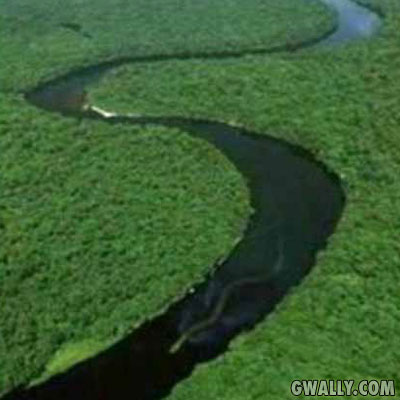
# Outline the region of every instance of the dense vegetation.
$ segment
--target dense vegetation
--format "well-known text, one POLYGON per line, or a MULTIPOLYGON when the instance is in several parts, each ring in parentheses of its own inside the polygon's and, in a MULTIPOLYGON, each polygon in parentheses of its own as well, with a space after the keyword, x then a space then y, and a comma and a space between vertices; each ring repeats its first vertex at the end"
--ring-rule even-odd
POLYGON ((378 38, 337 48, 315 48, 301 53, 249 58, 243 60, 170 62, 149 66, 125 66, 107 79, 92 94, 92 102, 111 110, 150 114, 193 115, 233 122, 304 146, 342 176, 348 199, 344 216, 326 251, 319 255, 318 266, 302 285, 294 290, 271 316, 253 331, 236 339, 227 354, 215 361, 199 367, 191 378, 177 387, 170 399, 291 399, 290 384, 293 379, 395 379, 399 391, 400 373, 399 365, 400 303, 398 284, 400 276, 400 248, 398 240, 400 205, 400 184, 398 178, 400 167, 400 147, 398 139, 400 123, 400 32, 400 4, 395 0, 362 0, 364 4, 371 6, 385 16, 385 27, 378 38))
POLYGON ((325 7, 314 1, 285 0, 281 4, 271 0, 242 2, 224 0, 217 3, 189 1, 179 14, 171 1, 164 1, 165 11, 157 22, 151 19, 157 2, 147 0, 145 6, 140 2, 64 2, 15 0, 0 3, 0 75, 0 152, 1 156, 0 173, 0 394, 22 383, 27 383, 38 376, 51 374, 102 349, 126 334, 145 319, 162 310, 168 302, 179 296, 222 256, 229 252, 235 239, 241 234, 249 209, 247 188, 233 166, 212 147, 181 132, 158 128, 138 129, 70 119, 40 111, 27 104, 20 92, 72 68, 124 55, 167 54, 178 52, 216 51, 220 49, 288 45, 324 34, 332 28, 333 20, 325 7), (193 22, 191 5, 202 18, 193 22))
POLYGON ((84 1, 72 0, 65 2, 50 0, 7 0, 0 3, 0 46, 2 53, 0 60, 0 70, 2 78, 0 89, 13 91, 33 85, 39 80, 58 75, 74 66, 96 63, 103 59, 116 58, 123 56, 139 56, 159 54, 196 53, 202 52, 268 48, 295 44, 317 37, 333 28, 332 14, 316 0, 287 0, 280 2, 269 0, 219 0, 185 1, 163 0, 161 6, 159 0, 117 0, 113 1, 99 0, 84 1))

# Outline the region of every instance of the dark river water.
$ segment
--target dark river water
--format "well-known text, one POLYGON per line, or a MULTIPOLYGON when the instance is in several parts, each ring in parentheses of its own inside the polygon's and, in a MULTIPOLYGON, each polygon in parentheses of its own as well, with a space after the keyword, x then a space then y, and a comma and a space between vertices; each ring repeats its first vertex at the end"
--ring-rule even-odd
MULTIPOLYGON (((196 365, 220 355, 228 348, 230 340, 239 333, 251 328, 268 314, 293 286, 298 285, 314 264, 317 251, 324 248, 340 217, 345 203, 345 197, 338 177, 315 159, 305 150, 282 141, 219 122, 173 117, 141 117, 115 116, 104 120, 110 123, 153 124, 179 128, 211 143, 230 159, 243 176, 250 190, 252 207, 255 211, 249 221, 244 236, 224 262, 186 297, 174 304, 163 314, 145 323, 130 335, 95 357, 85 361, 44 383, 29 389, 18 388, 3 399, 160 399, 166 396, 176 384, 190 375, 196 365), (187 331, 192 331, 176 352, 170 353, 171 346, 187 331)), ((166 58, 154 56, 140 59, 121 60, 76 71, 40 87, 26 96, 28 101, 40 107, 74 117, 74 101, 81 98, 88 84, 99 79, 110 69, 125 62, 156 62, 166 58)), ((375 14, 347 0, 323 0, 337 11, 339 25, 336 31, 318 45, 331 45, 371 36, 380 27, 380 20, 375 14)), ((222 58, 241 56, 234 54, 194 55, 185 58, 222 58)), ((78 116, 95 119, 103 119, 97 112, 87 112, 78 116)), ((172 59, 186 56, 167 56, 172 59)))

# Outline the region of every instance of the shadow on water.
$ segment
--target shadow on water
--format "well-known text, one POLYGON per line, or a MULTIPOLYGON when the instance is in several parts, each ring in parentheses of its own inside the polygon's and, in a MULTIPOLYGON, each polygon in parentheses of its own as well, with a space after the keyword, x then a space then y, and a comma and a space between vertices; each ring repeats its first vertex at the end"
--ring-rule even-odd
MULTIPOLYGON (((345 199, 338 177, 314 159, 309 152, 279 140, 218 122, 177 117, 139 117, 119 116, 103 118, 93 110, 78 114, 80 118, 102 119, 112 124, 152 124, 179 128, 212 144, 231 160, 244 177, 250 189, 252 206, 255 211, 251 217, 244 236, 225 261, 196 288, 162 314, 145 323, 130 335, 95 357, 85 361, 35 387, 17 389, 5 396, 2 400, 27 399, 75 399, 96 400, 133 398, 140 400, 154 400, 164 398, 179 381, 189 376, 197 364, 211 359, 225 352, 228 348, 230 340, 240 332, 251 328, 271 311, 291 287, 298 284, 314 265, 316 252, 324 247, 328 238, 333 232, 343 210, 345 199), (177 352, 171 354, 170 349, 182 335, 197 325, 206 320, 200 330, 187 337, 177 352)), ((72 116, 84 101, 85 87, 91 82, 100 79, 104 72, 124 62, 143 62, 145 59, 130 59, 83 69, 44 85, 26 96, 28 101, 40 107, 72 116)), ((351 25, 355 18, 346 18, 344 4, 351 4, 346 0, 323 0, 338 9, 339 21, 351 25)), ((347 36, 338 32, 354 32, 339 25, 338 31, 331 36, 332 43, 342 42, 347 36)), ((359 10, 368 19, 373 14, 360 7, 349 7, 352 11, 359 10)), ((357 35, 349 34, 352 40, 366 35, 364 30, 357 35)), ((152 62, 166 59, 154 56, 152 62)), ((202 54, 187 58, 202 58, 202 54)), ((220 54, 217 58, 230 57, 220 54)))

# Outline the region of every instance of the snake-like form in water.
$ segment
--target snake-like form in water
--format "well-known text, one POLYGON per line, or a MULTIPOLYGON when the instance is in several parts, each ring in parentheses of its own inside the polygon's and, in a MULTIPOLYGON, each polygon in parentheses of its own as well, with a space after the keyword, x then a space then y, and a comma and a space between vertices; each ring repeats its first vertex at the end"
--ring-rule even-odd
POLYGON ((223 313, 228 301, 235 290, 243 286, 266 283, 269 282, 274 273, 281 270, 284 262, 284 246, 282 237, 279 237, 278 252, 275 263, 273 265, 270 273, 265 273, 265 271, 261 274, 242 278, 235 281, 226 287, 223 291, 221 296, 211 314, 206 318, 193 325, 180 336, 180 337, 173 345, 170 349, 170 353, 176 353, 190 338, 203 331, 215 324, 219 319, 223 313))

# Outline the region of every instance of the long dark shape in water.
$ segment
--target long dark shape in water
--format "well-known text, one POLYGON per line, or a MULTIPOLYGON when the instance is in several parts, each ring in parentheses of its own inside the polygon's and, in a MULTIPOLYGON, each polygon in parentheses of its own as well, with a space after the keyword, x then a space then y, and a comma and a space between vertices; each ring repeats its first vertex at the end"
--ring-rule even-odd
MULTIPOLYGON (((189 376, 196 364, 222 354, 227 348, 230 340, 240 332, 251 327, 266 316, 292 287, 298 284, 309 271, 314 263, 316 252, 325 246, 341 215, 345 200, 338 177, 313 158, 307 151, 279 140, 220 122, 176 117, 141 117, 119 116, 104 118, 92 108, 91 112, 79 113, 79 117, 107 120, 109 123, 152 124, 179 128, 211 143, 227 156, 244 176, 250 189, 252 206, 255 211, 250 220, 244 236, 226 260, 185 298, 173 305, 163 314, 145 323, 130 335, 102 353, 39 385, 28 389, 17 389, 5 396, 2 400, 21 399, 83 399, 87 400, 114 399, 160 399, 168 394, 176 383, 189 376)), ((118 60, 79 70, 41 86, 26 96, 27 100, 40 107, 67 115, 75 115, 70 99, 82 97, 88 84, 99 79, 106 71, 125 62, 152 62, 170 59, 218 58, 239 57, 246 54, 271 53, 270 49, 236 53, 164 56, 118 60)), ((339 23, 337 30, 328 37, 320 40, 320 44, 333 44, 370 36, 377 31, 379 20, 375 14, 347 0, 322 0, 337 10, 339 23)))

